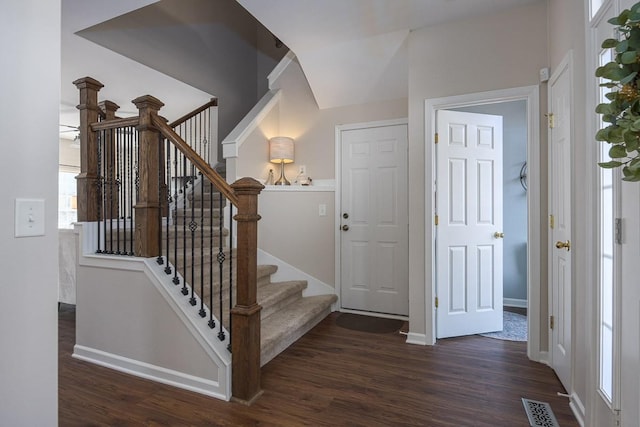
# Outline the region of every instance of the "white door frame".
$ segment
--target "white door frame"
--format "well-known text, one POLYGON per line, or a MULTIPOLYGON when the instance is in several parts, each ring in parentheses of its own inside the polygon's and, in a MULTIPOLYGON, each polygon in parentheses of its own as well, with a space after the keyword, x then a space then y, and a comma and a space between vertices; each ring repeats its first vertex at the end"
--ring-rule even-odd
POLYGON ((540 127, 539 85, 522 87, 439 98, 425 99, 425 165, 430 165, 431 176, 425 176, 425 242, 431 245, 431 260, 425 260, 425 277, 431 281, 431 289, 425 292, 427 343, 435 343, 436 329, 436 320, 434 304, 432 297, 436 295, 435 268, 430 267, 435 264, 435 231, 434 227, 435 185, 435 145, 432 140, 436 127, 436 110, 523 100, 527 103, 527 152, 528 178, 527 205, 528 218, 527 233, 527 288, 528 330, 527 353, 530 360, 547 362, 547 352, 540 351, 540 264, 541 231, 540 214, 541 199, 540 176, 540 127))
MULTIPOLYGON (((335 216, 334 220, 335 228, 335 291, 338 298, 337 306, 339 311, 381 317, 408 320, 408 316, 400 316, 380 313, 376 313, 346 309, 342 308, 341 293, 341 235, 340 225, 341 223, 341 174, 342 162, 341 151, 342 139, 341 135, 343 131, 389 126, 402 125, 408 125, 408 119, 405 118, 387 120, 336 125, 335 130, 335 186, 335 216)), ((408 170, 408 163, 405 168, 408 170)))

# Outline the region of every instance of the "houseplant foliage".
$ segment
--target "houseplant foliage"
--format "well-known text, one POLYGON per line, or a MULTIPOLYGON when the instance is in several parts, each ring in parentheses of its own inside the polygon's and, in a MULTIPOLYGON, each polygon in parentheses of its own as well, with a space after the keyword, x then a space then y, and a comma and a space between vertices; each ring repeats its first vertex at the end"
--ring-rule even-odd
POLYGON ((623 10, 618 17, 611 18, 608 22, 616 26, 620 39, 607 39, 602 42, 602 49, 613 49, 615 56, 613 61, 597 68, 595 75, 609 81, 599 85, 612 90, 605 95, 609 102, 602 103, 597 106, 596 112, 602 115, 602 119, 606 126, 599 130, 596 135, 596 140, 611 144, 609 155, 612 160, 598 164, 604 168, 622 168, 623 180, 628 181, 640 181, 640 2, 628 9, 623 10))

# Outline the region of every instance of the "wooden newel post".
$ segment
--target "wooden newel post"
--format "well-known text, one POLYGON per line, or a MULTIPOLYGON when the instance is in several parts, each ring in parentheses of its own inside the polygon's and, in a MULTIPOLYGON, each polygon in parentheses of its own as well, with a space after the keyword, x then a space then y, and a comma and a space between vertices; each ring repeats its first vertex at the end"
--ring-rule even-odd
MULTIPOLYGON (((104 199, 107 203, 104 206, 103 218, 107 219, 111 218, 116 219, 119 215, 119 188, 116 179, 116 148, 115 146, 117 139, 115 135, 116 130, 112 129, 104 132, 103 137, 105 143, 103 150, 103 164, 105 168, 103 172, 104 176, 104 199)), ((104 120, 112 120, 116 118, 115 112, 120 108, 117 104, 111 101, 106 100, 99 103, 98 105, 103 114, 104 120)))
POLYGON ((135 206, 135 250, 136 256, 151 257, 160 255, 160 228, 161 224, 160 211, 160 179, 159 175, 160 149, 159 133, 152 123, 152 116, 157 115, 159 110, 164 104, 153 96, 147 95, 136 98, 132 101, 139 110, 139 124, 137 128, 139 135, 139 153, 138 176, 139 180, 138 199, 135 206))
POLYGON ((98 81, 89 77, 85 77, 72 82, 79 90, 79 104, 77 108, 80 113, 80 142, 81 146, 80 155, 80 173, 77 177, 77 218, 79 222, 98 220, 99 205, 98 194, 98 153, 95 133, 90 130, 90 124, 98 122, 100 111, 97 100, 99 90, 104 86, 98 81))
POLYGON ((235 307, 231 310, 232 322, 232 394, 235 400, 249 404, 262 394, 260 383, 260 329, 261 321, 260 316, 261 306, 257 304, 257 223, 260 218, 258 214, 258 196, 264 186, 252 178, 242 178, 231 185, 238 198, 237 214, 233 217, 237 222, 237 298, 235 307))

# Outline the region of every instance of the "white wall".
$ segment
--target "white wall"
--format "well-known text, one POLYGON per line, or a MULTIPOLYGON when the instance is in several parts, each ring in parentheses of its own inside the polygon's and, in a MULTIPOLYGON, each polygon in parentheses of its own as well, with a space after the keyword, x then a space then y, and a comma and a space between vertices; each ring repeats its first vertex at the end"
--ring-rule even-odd
POLYGON ((57 275, 58 230, 57 225, 58 117, 60 78, 60 0, 24 0, 4 3, 0 19, 0 49, 4 58, 0 70, 0 123, 3 154, 0 171, 3 184, 0 188, 0 262, 2 268, 2 283, 0 287, 0 337, 3 342, 0 359, 0 424, 10 426, 56 426, 58 421, 57 364, 57 275), (23 197, 45 199, 45 236, 14 238, 14 200, 23 197))
MULTIPOLYGON (((547 19, 545 2, 537 2, 489 16, 479 16, 472 19, 413 31, 409 39, 409 187, 410 257, 409 261, 410 299, 410 332, 431 338, 432 305, 433 297, 432 291, 431 244, 433 237, 430 227, 425 231, 425 216, 430 218, 432 213, 431 193, 425 190, 425 180, 430 181, 432 173, 431 160, 425 162, 425 118, 424 103, 426 99, 538 84, 538 71, 547 64, 547 19)), ((546 150, 543 137, 540 149, 546 150)))
POLYGON ((148 259, 93 255, 90 248, 95 247, 88 236, 95 234, 94 226, 88 223, 76 227, 79 236, 77 273, 76 340, 74 348, 74 357, 135 375, 227 400, 230 398, 230 354, 227 349, 228 341, 220 342, 217 337, 218 327, 212 330, 198 314, 197 304, 194 308, 181 292, 179 286, 175 286, 154 259, 148 259))
POLYGON ((316 190, 320 189, 317 184, 325 183, 321 191, 281 191, 274 189, 261 193, 259 200, 259 211, 262 217, 259 223, 259 248, 331 286, 335 286, 335 258, 334 213, 339 207, 334 207, 335 151, 335 129, 336 125, 407 117, 407 99, 319 110, 305 77, 297 61, 293 61, 275 81, 271 90, 281 90, 281 99, 239 148, 237 160, 234 165, 236 176, 249 176, 264 181, 270 168, 278 178, 280 167, 268 162, 268 138, 279 135, 295 138, 295 162, 284 167, 287 178, 293 182, 298 172, 298 165, 305 165, 309 176, 316 182, 316 190), (319 204, 326 204, 327 216, 319 216, 319 204))

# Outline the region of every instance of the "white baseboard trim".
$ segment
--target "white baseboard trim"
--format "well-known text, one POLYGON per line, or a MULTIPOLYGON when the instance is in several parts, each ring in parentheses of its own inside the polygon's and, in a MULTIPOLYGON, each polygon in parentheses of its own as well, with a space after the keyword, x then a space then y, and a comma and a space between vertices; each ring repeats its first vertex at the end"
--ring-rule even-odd
POLYGON ((539 351, 538 354, 538 359, 537 361, 544 364, 548 366, 550 366, 549 357, 549 355, 548 351, 539 351))
POLYGON ((522 299, 504 298, 503 301, 503 305, 507 307, 527 308, 527 301, 526 299, 522 299))
POLYGON ((80 345, 75 345, 72 357, 132 375, 169 385, 223 400, 231 400, 220 391, 220 386, 219 382, 195 376, 153 365, 80 345))
POLYGON ((581 427, 585 426, 584 420, 585 418, 585 408, 578 395, 574 392, 572 392, 570 397, 570 401, 569 405, 573 413, 581 427))
MULTIPOLYGON (((306 280, 308 285, 306 289, 302 292, 304 297, 311 296, 332 294, 336 294, 335 288, 304 272, 282 260, 268 253, 261 249, 258 249, 258 264, 275 265, 279 268, 272 276, 273 281, 306 280)), ((334 307, 332 311, 336 311, 334 307)))
POLYGON ((426 346, 427 344, 426 334, 421 334, 409 332, 407 335, 406 343, 409 344, 413 344, 426 346))

